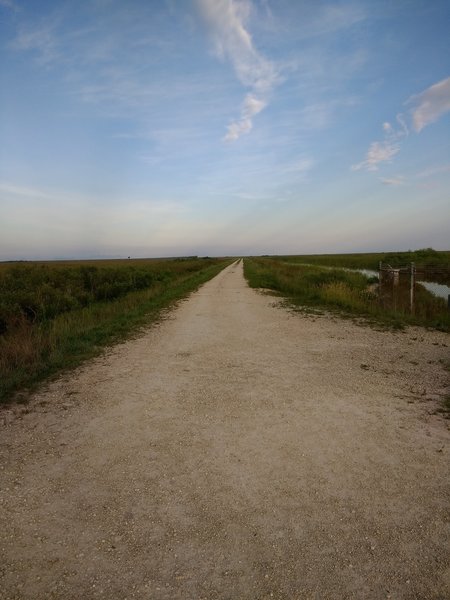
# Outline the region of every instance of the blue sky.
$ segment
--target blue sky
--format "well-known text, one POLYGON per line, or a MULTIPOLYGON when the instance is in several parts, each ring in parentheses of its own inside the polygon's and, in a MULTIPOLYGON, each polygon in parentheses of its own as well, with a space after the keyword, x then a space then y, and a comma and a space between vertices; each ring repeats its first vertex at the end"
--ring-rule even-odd
POLYGON ((396 250, 426 247, 450 249, 450 5, 448 0, 307 1, 297 0, 0 0, 0 260, 37 258, 312 253, 396 250))

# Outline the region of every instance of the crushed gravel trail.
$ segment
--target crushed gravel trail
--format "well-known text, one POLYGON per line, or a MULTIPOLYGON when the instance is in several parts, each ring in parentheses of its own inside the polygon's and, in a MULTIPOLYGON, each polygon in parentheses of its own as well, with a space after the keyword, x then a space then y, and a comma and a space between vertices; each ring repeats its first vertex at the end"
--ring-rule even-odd
POLYGON ((318 316, 295 313, 281 306, 276 298, 247 288, 240 263, 234 263, 167 314, 159 324, 45 387, 25 406, 12 406, 0 412, 0 599, 234 599, 398 599, 443 600, 450 597, 449 538, 449 422, 436 412, 439 397, 448 391, 448 376, 441 363, 448 358, 449 335, 411 328, 403 332, 378 331, 329 315, 318 316))

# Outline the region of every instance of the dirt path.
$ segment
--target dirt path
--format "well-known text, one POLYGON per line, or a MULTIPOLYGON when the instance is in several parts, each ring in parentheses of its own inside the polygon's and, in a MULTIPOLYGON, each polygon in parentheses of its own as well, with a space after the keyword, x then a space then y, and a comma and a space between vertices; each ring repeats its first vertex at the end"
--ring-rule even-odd
POLYGON ((274 305, 275 299, 249 289, 244 282, 241 264, 229 267, 142 336, 117 347, 36 395, 27 409, 17 407, 1 412, 0 598, 52 599, 287 599, 441 599, 450 596, 448 505, 449 423, 434 413, 437 395, 449 384, 439 360, 448 358, 448 335, 416 329, 398 333, 380 332, 332 317, 308 318, 274 305))

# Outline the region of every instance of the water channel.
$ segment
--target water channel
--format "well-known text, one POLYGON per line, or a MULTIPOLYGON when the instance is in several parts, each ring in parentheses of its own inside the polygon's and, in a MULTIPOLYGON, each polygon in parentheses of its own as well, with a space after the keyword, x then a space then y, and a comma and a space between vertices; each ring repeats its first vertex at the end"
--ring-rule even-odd
MULTIPOLYGON (((416 280, 416 282, 422 286, 435 296, 448 300, 448 298, 450 295, 450 286, 434 282, 416 280)), ((353 269, 341 267, 331 267, 320 265, 314 265, 303 263, 305 267, 306 266, 318 266, 322 268, 331 269, 340 269, 351 272, 358 272, 368 277, 374 277, 379 278, 379 274, 378 271, 367 269, 353 269)), ((292 262, 287 264, 293 264, 292 262)))
MULTIPOLYGON (((422 286, 435 296, 440 297, 447 300, 450 295, 450 286, 444 284, 440 284, 436 282, 433 282, 417 280, 415 281, 422 286)), ((375 277, 379 278, 379 273, 376 271, 365 269, 344 269, 348 271, 359 272, 369 277, 375 277)))

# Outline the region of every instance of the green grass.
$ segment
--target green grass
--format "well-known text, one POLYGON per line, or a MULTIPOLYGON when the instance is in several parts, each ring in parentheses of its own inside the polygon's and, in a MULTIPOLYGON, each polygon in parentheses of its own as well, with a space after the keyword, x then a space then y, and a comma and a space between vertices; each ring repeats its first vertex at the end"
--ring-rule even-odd
POLYGON ((402 266, 413 262, 417 265, 450 266, 450 251, 437 251, 431 248, 427 248, 414 251, 402 252, 366 253, 333 254, 311 255, 279 256, 269 257, 276 260, 314 265, 355 269, 365 269, 378 270, 380 261, 389 264, 393 267, 402 266))
POLYGON ((244 259, 244 273, 251 287, 266 288, 276 291, 288 298, 291 303, 299 306, 316 307, 339 311, 345 314, 364 317, 386 325, 398 327, 408 324, 418 324, 450 331, 450 314, 443 299, 435 297, 420 286, 416 286, 416 303, 414 315, 409 314, 408 290, 400 286, 398 292, 398 303, 395 311, 392 307, 381 305, 376 287, 370 285, 371 280, 361 273, 345 271, 339 268, 335 269, 301 264, 297 262, 291 263, 267 257, 244 259))
POLYGON ((87 272, 85 264, 16 265, 0 270, 0 290, 2 297, 0 308, 0 402, 6 402, 12 399, 17 391, 27 389, 63 370, 79 365, 82 361, 99 354, 105 346, 125 338, 159 317, 162 309, 191 292, 222 270, 231 261, 215 259, 191 259, 174 261, 149 261, 144 267, 140 263, 137 269, 134 261, 120 265, 90 265, 87 272))

